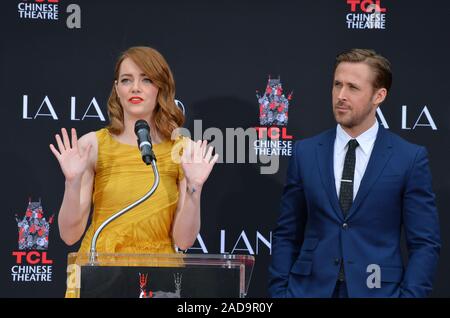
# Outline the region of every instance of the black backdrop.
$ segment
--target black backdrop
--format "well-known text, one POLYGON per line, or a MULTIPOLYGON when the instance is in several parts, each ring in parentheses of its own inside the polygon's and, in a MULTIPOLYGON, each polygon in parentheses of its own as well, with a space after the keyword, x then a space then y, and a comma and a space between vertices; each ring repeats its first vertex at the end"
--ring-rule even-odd
MULTIPOLYGON (((51 281, 13 281, 14 266, 50 266, 42 261, 32 265, 21 262, 11 253, 18 250, 18 229, 15 217, 23 218, 29 199, 42 202, 45 217, 56 216, 63 196, 64 178, 48 147, 60 127, 76 127, 80 135, 105 125, 95 108, 96 104, 106 118, 106 101, 111 88, 114 64, 119 54, 130 46, 147 45, 157 49, 168 59, 177 83, 177 97, 186 107, 186 127, 193 130, 195 120, 202 120, 203 131, 209 127, 230 128, 259 126, 259 106, 254 91, 264 91, 269 75, 281 79, 285 92, 295 91, 289 107, 288 133, 296 140, 307 138, 335 125, 331 109, 331 83, 334 58, 337 53, 353 47, 373 48, 387 57, 393 64, 394 83, 389 97, 381 107, 380 122, 409 141, 426 146, 430 154, 430 161, 440 217, 443 245, 433 297, 450 297, 449 207, 450 173, 447 167, 450 123, 448 96, 450 86, 448 58, 450 54, 449 33, 450 4, 446 1, 404 1, 382 0, 380 6, 384 9, 385 29, 349 29, 345 18, 349 14, 364 14, 358 5, 353 13, 347 0, 283 1, 252 0, 230 1, 174 1, 110 1, 62 0, 58 2, 58 20, 24 18, 19 15, 19 4, 35 4, 39 1, 8 0, 1 4, 0 90, 2 95, 1 113, 3 144, 1 148, 2 176, 2 218, 0 270, 2 281, 0 297, 62 297, 65 289, 66 253, 78 250, 78 245, 68 247, 60 240, 56 221, 50 225, 49 245, 46 258, 53 261, 51 281), (80 14, 74 17, 70 4, 76 4, 80 14), (67 21, 78 23, 80 27, 71 28, 67 21), (56 116, 52 116, 49 102, 56 116)), ((267 297, 267 269, 270 257, 271 232, 275 225, 288 157, 282 156, 277 174, 260 175, 260 163, 218 163, 205 187, 202 203, 202 223, 201 236, 208 253, 255 254, 256 264, 248 297, 267 297)), ((190 252, 203 253, 198 240, 190 252)))

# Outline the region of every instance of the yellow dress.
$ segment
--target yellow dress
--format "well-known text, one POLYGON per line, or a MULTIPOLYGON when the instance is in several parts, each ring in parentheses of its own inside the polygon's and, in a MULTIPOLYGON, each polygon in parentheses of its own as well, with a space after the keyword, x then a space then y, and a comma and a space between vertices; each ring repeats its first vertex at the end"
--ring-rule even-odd
MULTIPOLYGON (((169 140, 152 146, 157 160, 157 165, 160 176, 159 186, 151 197, 136 207, 113 221, 103 229, 97 240, 96 249, 98 253, 123 253, 132 254, 136 253, 155 254, 162 254, 175 253, 174 244, 171 236, 172 224, 178 201, 178 183, 184 176, 180 164, 172 161, 172 149, 181 139, 175 141, 169 140)), ((95 171, 94 185, 92 201, 94 208, 91 223, 84 236, 78 253, 89 253, 91 240, 98 227, 109 217, 143 196, 148 192, 154 182, 154 176, 151 165, 147 166, 142 160, 139 147, 121 143, 114 139, 107 129, 103 128, 96 132, 98 143, 98 156, 95 171)), ((70 293, 66 293, 66 297, 70 297, 70 293)))

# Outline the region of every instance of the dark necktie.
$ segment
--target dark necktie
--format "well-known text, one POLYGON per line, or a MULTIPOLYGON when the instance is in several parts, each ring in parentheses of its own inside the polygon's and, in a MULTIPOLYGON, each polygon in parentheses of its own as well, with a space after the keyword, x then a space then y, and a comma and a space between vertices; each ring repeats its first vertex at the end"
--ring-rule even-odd
POLYGON ((353 139, 348 142, 348 149, 345 158, 344 166, 342 176, 339 197, 339 201, 345 218, 353 202, 354 175, 355 166, 356 158, 355 154, 355 150, 359 145, 356 139, 353 139))
MULTIPOLYGON (((352 205, 353 201, 354 172, 355 168, 356 159, 355 152, 356 147, 359 145, 356 139, 353 139, 348 142, 348 149, 346 154, 341 182, 339 197, 339 202, 345 218, 352 205)), ((340 282, 345 281, 345 274, 343 260, 342 258, 340 264, 340 269, 338 279, 340 282)))

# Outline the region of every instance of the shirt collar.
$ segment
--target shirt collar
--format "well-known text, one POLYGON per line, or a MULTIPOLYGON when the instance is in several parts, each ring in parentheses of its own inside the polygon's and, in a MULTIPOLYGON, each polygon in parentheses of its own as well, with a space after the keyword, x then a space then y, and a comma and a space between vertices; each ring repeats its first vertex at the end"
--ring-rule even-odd
MULTIPOLYGON (((357 137, 355 138, 358 142, 360 148, 365 154, 369 154, 370 151, 376 139, 379 127, 378 121, 376 120, 373 126, 367 130, 357 137)), ((338 154, 342 153, 342 152, 346 151, 346 147, 349 141, 354 138, 347 134, 339 123, 336 130, 336 150, 338 154)))

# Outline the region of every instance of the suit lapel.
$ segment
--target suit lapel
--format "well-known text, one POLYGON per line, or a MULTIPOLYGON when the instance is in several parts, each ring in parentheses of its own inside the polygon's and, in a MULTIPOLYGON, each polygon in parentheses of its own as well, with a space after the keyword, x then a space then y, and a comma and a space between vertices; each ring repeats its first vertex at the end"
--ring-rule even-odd
POLYGON ((352 206, 349 211, 347 218, 350 218, 357 210, 359 206, 365 198, 369 192, 371 188, 378 178, 386 165, 392 154, 392 145, 389 137, 384 128, 380 124, 374 147, 361 182, 358 192, 352 206))
POLYGON ((336 190, 334 174, 334 141, 336 137, 336 129, 329 131, 318 143, 316 150, 317 162, 318 162, 321 179, 324 187, 327 193, 334 210, 340 219, 344 217, 341 209, 339 203, 336 190))

